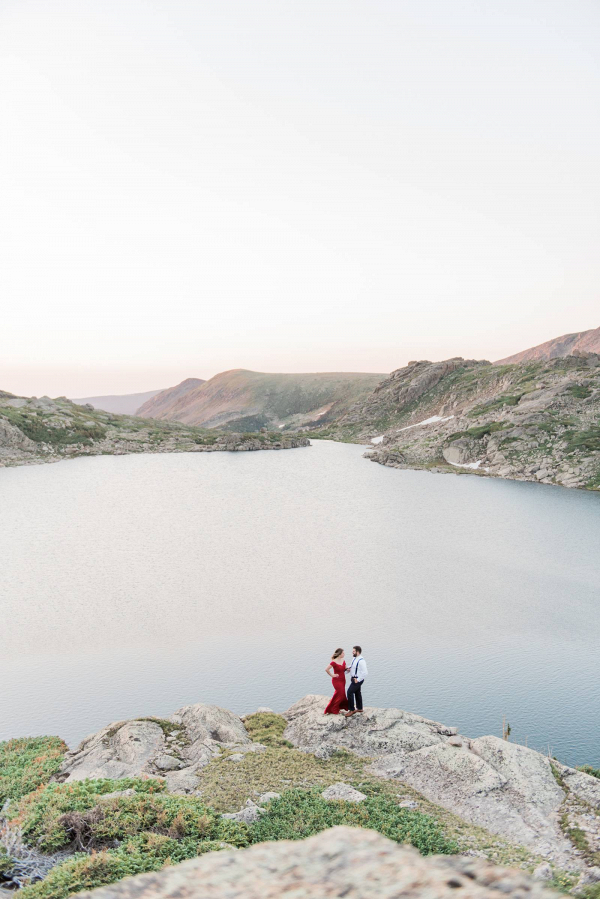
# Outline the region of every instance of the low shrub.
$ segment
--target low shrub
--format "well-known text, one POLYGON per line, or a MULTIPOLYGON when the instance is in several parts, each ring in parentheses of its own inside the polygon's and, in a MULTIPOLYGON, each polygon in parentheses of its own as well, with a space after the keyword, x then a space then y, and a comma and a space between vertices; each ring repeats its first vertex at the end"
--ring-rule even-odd
POLYGON ((51 784, 22 799, 12 819, 20 824, 25 842, 45 852, 52 852, 72 844, 85 849, 109 846, 145 831, 153 831, 176 840, 190 838, 196 841, 213 840, 224 841, 237 846, 244 846, 249 842, 245 825, 222 819, 197 798, 166 793, 162 781, 127 778, 119 780, 90 780, 64 784, 51 784), (132 795, 101 798, 104 794, 133 788, 136 792, 132 795))
POLYGON ((18 800, 48 781, 60 768, 67 746, 60 738, 52 736, 14 739, 0 743, 0 808, 7 799, 18 800))
POLYGON ((208 840, 200 842, 194 839, 177 840, 155 833, 143 833, 129 839, 116 849, 105 850, 88 854, 76 854, 60 865, 52 869, 43 881, 26 887, 19 892, 20 899, 64 899, 74 893, 117 882, 125 877, 156 870, 223 847, 221 842, 208 840))
POLYGON ((397 842, 413 844, 423 855, 458 852, 457 846, 446 837, 440 825, 432 817, 421 812, 399 807, 397 800, 379 793, 374 792, 362 802, 327 801, 315 790, 288 790, 270 803, 266 811, 251 829, 253 842, 259 842, 286 839, 303 839, 333 826, 344 825, 373 829, 397 842))

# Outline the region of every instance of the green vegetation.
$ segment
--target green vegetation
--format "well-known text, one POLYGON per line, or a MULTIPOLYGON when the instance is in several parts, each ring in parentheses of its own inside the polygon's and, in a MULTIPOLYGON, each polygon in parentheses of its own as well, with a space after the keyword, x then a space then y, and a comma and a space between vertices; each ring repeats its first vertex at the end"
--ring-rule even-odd
POLYGON ((224 848, 222 842, 211 840, 198 841, 194 839, 176 840, 160 834, 149 832, 128 839, 118 848, 87 854, 78 853, 52 870, 43 881, 26 887, 19 891, 19 899, 64 899, 74 893, 113 883, 125 877, 156 870, 208 852, 224 848))
POLYGON ((293 745, 288 741, 283 739, 283 733, 286 728, 287 724, 286 720, 281 716, 274 713, 259 712, 248 717, 245 721, 245 726, 253 741, 272 747, 290 747, 293 745))
POLYGON ((17 800, 46 783, 59 769, 67 748, 66 744, 58 737, 38 737, 14 739, 0 743, 0 809, 7 799, 17 800))
POLYGON ((584 431, 575 432, 573 436, 568 441, 566 450, 569 455, 577 451, 585 451, 586 453, 600 451, 600 425, 584 431))
POLYGON ((418 811, 400 808, 397 801, 371 787, 371 795, 362 802, 327 801, 315 790, 290 790, 269 804, 267 811, 252 828, 253 840, 259 842, 284 839, 302 839, 337 825, 344 825, 373 829, 398 842, 410 842, 419 849, 422 854, 443 853, 450 854, 458 851, 457 844, 446 838, 440 825, 431 817, 418 811))
POLYGON ((473 427, 466 430, 454 433, 447 438, 448 441, 452 441, 462 437, 470 437, 474 439, 480 439, 490 434, 504 429, 509 426, 507 423, 503 422, 492 421, 482 425, 473 427))
POLYGON ((476 417, 504 407, 505 406, 516 406, 523 395, 523 392, 512 395, 502 395, 487 403, 477 406, 469 412, 469 416, 476 417))
POLYGON ((247 836, 244 826, 218 817, 213 809, 209 809, 196 797, 180 796, 164 792, 164 781, 126 778, 119 780, 87 780, 63 784, 52 783, 23 798, 15 811, 10 813, 11 821, 20 824, 25 841, 45 852, 52 852, 73 844, 86 849, 105 847, 145 831, 160 833, 173 839, 191 838, 197 842, 204 840, 222 840, 237 846, 247 845, 247 836), (106 794, 131 789, 136 790, 133 794, 102 798, 106 794))
POLYGON ((568 392, 573 396, 579 399, 585 399, 592 395, 592 390, 588 387, 583 385, 575 384, 567 388, 568 392))
POLYGON ((577 770, 592 776, 596 778, 600 779, 600 769, 593 767, 589 765, 584 765, 582 766, 578 766, 577 770))

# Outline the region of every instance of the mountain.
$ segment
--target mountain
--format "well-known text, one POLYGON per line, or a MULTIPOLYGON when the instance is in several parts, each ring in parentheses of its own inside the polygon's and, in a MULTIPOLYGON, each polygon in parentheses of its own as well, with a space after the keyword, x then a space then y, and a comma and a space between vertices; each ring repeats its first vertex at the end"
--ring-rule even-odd
POLYGON ((581 353, 555 359, 502 365, 456 357, 442 362, 418 361, 392 372, 363 402, 357 404, 338 420, 310 436, 358 442, 370 440, 374 445, 367 455, 372 460, 391 467, 455 471, 467 469, 491 476, 600 490, 600 355, 581 353))
POLYGON ((385 375, 368 373, 270 374, 239 369, 220 373, 199 386, 178 393, 182 385, 172 389, 172 397, 166 396, 171 391, 165 391, 142 406, 138 411, 140 415, 212 428, 218 427, 238 431, 256 431, 262 427, 275 428, 305 428, 333 420, 344 414, 353 404, 367 397, 385 375))
POLYGON ((58 461, 72 456, 141 453, 236 451, 282 449, 309 445, 307 438, 277 433, 263 433, 255 435, 224 434, 174 422, 165 422, 131 416, 119 415, 96 409, 91 405, 79 405, 63 397, 52 399, 48 397, 19 397, 0 390, 0 467, 58 461))
POLYGON ((575 352, 585 352, 600 353, 600 328, 565 335, 553 339, 534 347, 500 360, 495 364, 508 364, 544 360, 567 356, 575 352))
POLYGON ((137 414, 143 417, 154 418, 169 418, 162 414, 191 391, 206 383, 204 379, 192 378, 188 378, 177 385, 157 392, 150 397, 144 402, 140 404, 136 410, 137 414))
POLYGON ((72 400, 75 404, 82 405, 90 404, 96 409, 103 410, 112 413, 128 415, 132 415, 136 413, 139 407, 147 401, 161 392, 160 390, 154 390, 141 393, 137 393, 121 395, 112 395, 81 398, 72 400))

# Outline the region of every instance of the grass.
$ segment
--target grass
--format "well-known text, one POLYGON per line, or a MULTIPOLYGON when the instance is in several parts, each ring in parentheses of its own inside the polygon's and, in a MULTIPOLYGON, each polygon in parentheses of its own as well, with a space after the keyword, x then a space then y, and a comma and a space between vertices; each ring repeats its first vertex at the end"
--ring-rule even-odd
POLYGON ((600 779, 600 769, 593 767, 589 765, 585 765, 581 766, 578 766, 577 770, 599 779, 600 779))
POLYGON ((17 800, 46 783, 59 769, 67 749, 66 744, 57 736, 14 739, 0 743, 0 809, 7 799, 17 800))
POLYGON ((292 747, 291 743, 283 738, 283 734, 287 724, 286 720, 281 716, 274 713, 259 712, 247 717, 245 721, 245 726, 253 741, 272 747, 292 747))
POLYGON ((509 426, 507 423, 503 422, 492 421, 482 425, 473 427, 466 430, 454 433, 447 438, 447 441, 452 441, 462 437, 469 437, 475 439, 482 439, 483 437, 495 432, 503 430, 505 427, 509 426))

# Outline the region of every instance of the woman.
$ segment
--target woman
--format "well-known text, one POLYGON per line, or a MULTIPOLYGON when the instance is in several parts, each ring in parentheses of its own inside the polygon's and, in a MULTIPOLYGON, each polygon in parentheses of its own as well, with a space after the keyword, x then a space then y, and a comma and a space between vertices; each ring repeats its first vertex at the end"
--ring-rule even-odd
POLYGON ((339 714, 341 710, 348 710, 348 704, 345 684, 346 668, 346 664, 344 658, 344 650, 338 647, 333 654, 331 661, 325 670, 328 676, 332 677, 332 681, 335 693, 326 708, 324 714, 339 714))

